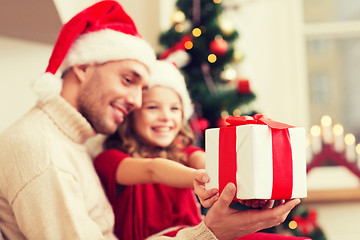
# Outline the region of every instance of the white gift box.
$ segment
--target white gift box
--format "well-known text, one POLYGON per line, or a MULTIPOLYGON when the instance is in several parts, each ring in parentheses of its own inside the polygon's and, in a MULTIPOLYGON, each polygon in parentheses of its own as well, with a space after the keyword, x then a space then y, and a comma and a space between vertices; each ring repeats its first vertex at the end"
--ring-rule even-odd
MULTIPOLYGON (((275 170, 274 165, 280 166, 280 172, 284 170, 282 161, 281 164, 273 162, 273 143, 272 130, 268 125, 254 124, 250 124, 232 127, 236 138, 235 143, 230 143, 225 139, 221 141, 222 146, 234 145, 235 157, 232 164, 236 164, 236 168, 233 173, 236 180, 237 190, 236 199, 276 199, 297 198, 303 198, 307 196, 306 177, 306 163, 305 132, 304 128, 296 127, 287 128, 290 139, 291 152, 291 156, 286 164, 288 167, 290 163, 292 169, 287 173, 288 177, 283 178, 282 174, 274 173, 275 170), (291 189, 286 191, 289 192, 283 196, 283 192, 279 185, 274 185, 274 182, 290 185, 291 189), (278 192, 275 198, 272 196, 274 191, 278 192), (278 177, 273 181, 274 176, 278 177)), ((222 148, 219 148, 220 128, 206 129, 205 136, 206 166, 206 171, 210 178, 210 182, 206 184, 206 189, 216 188, 221 191, 219 181, 219 155, 222 148)), ((222 164, 228 164, 229 159, 222 159, 222 164)), ((279 149, 281 154, 282 149, 279 149)))

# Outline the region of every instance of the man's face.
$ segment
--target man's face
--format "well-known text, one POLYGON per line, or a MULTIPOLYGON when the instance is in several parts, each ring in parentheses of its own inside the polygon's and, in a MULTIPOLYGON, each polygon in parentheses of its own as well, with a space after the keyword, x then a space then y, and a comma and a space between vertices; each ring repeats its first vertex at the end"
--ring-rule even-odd
POLYGON ((121 123, 127 114, 135 109, 140 107, 142 102, 142 91, 147 87, 150 76, 148 68, 143 64, 134 60, 121 60, 117 61, 111 61, 101 65, 92 65, 84 68, 84 73, 78 100, 77 104, 79 112, 89 121, 97 133, 107 134, 111 134, 115 132, 119 123, 121 123))

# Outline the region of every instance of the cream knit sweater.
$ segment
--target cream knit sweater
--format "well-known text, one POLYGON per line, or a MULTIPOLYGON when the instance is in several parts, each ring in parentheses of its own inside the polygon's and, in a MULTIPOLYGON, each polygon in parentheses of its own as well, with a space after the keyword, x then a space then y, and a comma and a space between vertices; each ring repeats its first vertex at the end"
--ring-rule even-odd
MULTIPOLYGON (((38 240, 47 239, 55 240, 60 239, 116 239, 113 234, 114 216, 93 166, 91 159, 84 144, 86 140, 96 135, 91 126, 82 115, 62 98, 58 97, 43 105, 39 104, 7 130, 0 134, 0 231, 5 239, 34 239, 38 240)), ((178 239, 216 239, 209 229, 202 223, 196 227, 186 229, 180 232, 178 239)))

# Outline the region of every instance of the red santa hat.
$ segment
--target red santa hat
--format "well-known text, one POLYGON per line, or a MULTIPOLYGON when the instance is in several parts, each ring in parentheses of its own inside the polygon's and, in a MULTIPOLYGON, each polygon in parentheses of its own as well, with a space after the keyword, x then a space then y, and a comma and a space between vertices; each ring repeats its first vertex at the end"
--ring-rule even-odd
POLYGON ((111 60, 132 59, 143 63, 151 70, 152 66, 156 58, 154 50, 139 34, 133 21, 118 2, 109 0, 99 2, 82 11, 73 17, 70 21, 63 25, 58 37, 51 56, 45 74, 35 81, 34 88, 39 96, 39 100, 46 102, 60 93, 62 84, 59 75, 73 66, 77 64, 85 64, 104 63, 111 60))
POLYGON ((183 108, 184 120, 187 121, 189 120, 193 113, 193 108, 192 103, 186 84, 185 80, 183 76, 177 67, 172 63, 168 61, 164 60, 158 60, 152 68, 151 78, 150 79, 149 88, 156 86, 168 87, 175 91, 179 95, 182 102, 183 108))

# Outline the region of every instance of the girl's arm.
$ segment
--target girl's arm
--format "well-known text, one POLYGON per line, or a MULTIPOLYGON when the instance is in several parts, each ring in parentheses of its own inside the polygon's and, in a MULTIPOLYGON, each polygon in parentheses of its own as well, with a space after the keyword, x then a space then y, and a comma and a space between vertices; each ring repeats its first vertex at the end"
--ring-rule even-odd
POLYGON ((194 152, 189 156, 188 163, 189 167, 197 169, 205 169, 205 152, 199 150, 194 152))
POLYGON ((177 162, 171 160, 159 158, 135 158, 129 157, 124 159, 118 166, 116 173, 116 180, 118 184, 126 185, 130 185, 150 183, 160 183, 168 185, 173 187, 192 188, 196 169, 191 168, 177 162))

